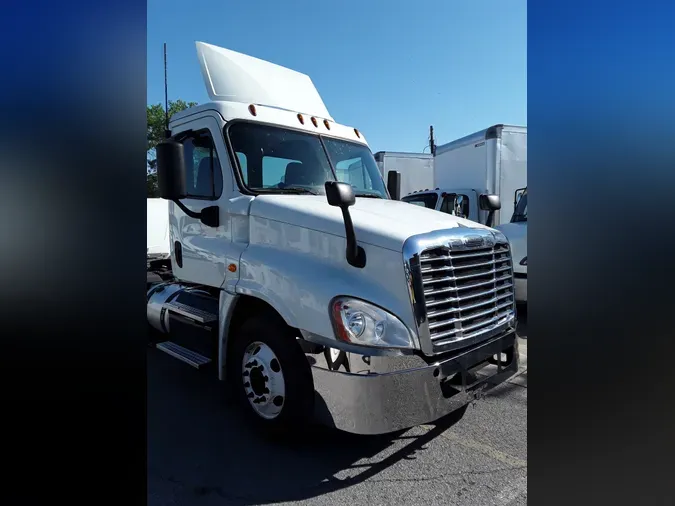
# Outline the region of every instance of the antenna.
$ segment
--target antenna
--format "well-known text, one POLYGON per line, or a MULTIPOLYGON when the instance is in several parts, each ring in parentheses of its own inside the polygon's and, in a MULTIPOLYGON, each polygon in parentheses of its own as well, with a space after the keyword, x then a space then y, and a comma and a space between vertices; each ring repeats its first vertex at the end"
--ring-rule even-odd
POLYGON ((429 143, 430 151, 432 155, 435 155, 436 149, 436 147, 434 137, 434 130, 432 124, 430 127, 430 132, 429 143))
POLYGON ((164 68, 165 106, 165 138, 171 138, 171 133, 169 127, 169 114, 168 91, 167 68, 167 52, 166 43, 164 43, 164 68))

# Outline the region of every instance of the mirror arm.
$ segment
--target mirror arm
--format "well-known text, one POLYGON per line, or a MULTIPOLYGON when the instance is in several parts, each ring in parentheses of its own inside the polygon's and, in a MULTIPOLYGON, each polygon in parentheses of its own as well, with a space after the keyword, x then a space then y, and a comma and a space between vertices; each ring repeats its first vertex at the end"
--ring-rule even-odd
POLYGON ((172 202, 173 202, 187 215, 192 218, 197 219, 201 218, 201 214, 200 212, 196 212, 189 209, 181 202, 177 199, 173 199, 172 202))
POLYGON ((346 258, 349 264, 355 267, 360 268, 365 267, 366 261, 366 257, 365 252, 362 247, 358 246, 353 225, 348 207, 341 207, 345 229, 347 246, 346 249, 346 258))
POLYGON ((219 210, 218 206, 213 206, 205 208, 200 212, 196 212, 189 209, 178 199, 171 200, 188 216, 195 219, 199 219, 205 225, 216 228, 219 227, 219 210))

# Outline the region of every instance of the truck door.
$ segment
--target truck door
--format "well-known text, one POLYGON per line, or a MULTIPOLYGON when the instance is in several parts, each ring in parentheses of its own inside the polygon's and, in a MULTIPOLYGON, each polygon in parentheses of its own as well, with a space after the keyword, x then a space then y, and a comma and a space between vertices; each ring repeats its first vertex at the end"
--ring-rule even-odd
POLYGON ((230 176, 228 160, 218 122, 213 117, 202 117, 179 128, 184 131, 188 129, 189 134, 180 139, 184 147, 187 197, 180 202, 195 213, 209 206, 219 206, 219 227, 211 227, 187 215, 175 203, 170 203, 170 241, 173 271, 178 278, 187 281, 217 287, 221 286, 229 274, 227 269, 232 247, 227 195, 231 189, 231 179, 223 176, 230 176), (224 192, 224 180, 227 187, 224 192))

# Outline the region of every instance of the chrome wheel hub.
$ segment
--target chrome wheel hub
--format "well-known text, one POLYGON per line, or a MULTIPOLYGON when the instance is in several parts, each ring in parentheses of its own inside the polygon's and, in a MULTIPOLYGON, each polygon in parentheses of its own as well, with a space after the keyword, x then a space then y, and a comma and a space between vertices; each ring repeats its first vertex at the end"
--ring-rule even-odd
POLYGON ((280 362, 270 347, 260 342, 253 342, 246 348, 242 362, 243 386, 249 402, 256 413, 266 419, 273 419, 282 411, 285 400, 285 382, 280 362))

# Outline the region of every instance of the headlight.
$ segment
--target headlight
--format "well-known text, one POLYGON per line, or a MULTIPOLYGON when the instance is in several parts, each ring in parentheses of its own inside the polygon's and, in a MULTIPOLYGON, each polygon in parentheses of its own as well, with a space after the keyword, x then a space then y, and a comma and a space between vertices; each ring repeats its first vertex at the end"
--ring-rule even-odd
POLYGON ((361 300, 344 297, 338 297, 331 303, 331 317, 337 339, 349 343, 357 345, 382 347, 387 348, 414 348, 413 337, 405 325, 395 316, 373 305, 361 300))
POLYGON ((523 266, 527 266, 527 256, 526 256, 518 263, 523 266))

